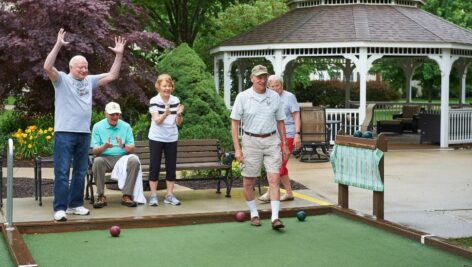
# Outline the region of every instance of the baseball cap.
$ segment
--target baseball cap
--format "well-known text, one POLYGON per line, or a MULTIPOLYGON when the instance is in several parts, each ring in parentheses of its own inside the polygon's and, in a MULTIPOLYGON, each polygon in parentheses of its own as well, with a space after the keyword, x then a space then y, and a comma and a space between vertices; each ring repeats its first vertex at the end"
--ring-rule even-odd
POLYGON ((105 113, 106 112, 109 114, 113 114, 117 113, 121 114, 121 112, 120 105, 118 103, 114 102, 110 102, 106 105, 105 109, 105 113))
POLYGON ((257 66, 253 67, 251 74, 251 76, 259 76, 264 74, 268 75, 269 74, 267 68, 265 66, 261 65, 255 65, 257 66))

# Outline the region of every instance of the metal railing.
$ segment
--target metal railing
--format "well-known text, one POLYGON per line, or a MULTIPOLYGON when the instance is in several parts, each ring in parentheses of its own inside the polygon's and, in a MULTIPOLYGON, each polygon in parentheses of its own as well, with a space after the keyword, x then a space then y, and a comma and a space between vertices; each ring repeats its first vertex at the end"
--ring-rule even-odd
POLYGON ((7 222, 5 223, 7 232, 8 231, 14 230, 13 225, 13 160, 14 152, 13 141, 11 138, 8 140, 7 163, 7 188, 6 219, 7 222))

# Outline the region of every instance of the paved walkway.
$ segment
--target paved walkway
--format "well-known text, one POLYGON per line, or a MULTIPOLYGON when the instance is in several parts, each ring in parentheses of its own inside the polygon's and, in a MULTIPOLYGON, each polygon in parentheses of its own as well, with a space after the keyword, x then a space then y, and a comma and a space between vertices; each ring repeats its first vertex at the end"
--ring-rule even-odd
MULTIPOLYGON (((459 237, 472 236, 472 150, 407 150, 403 151, 390 151, 385 154, 385 219, 442 237, 459 237)), ((182 205, 176 207, 163 204, 156 208, 143 206, 134 209, 120 206, 120 192, 106 191, 109 198, 109 206, 101 210, 92 210, 91 218, 127 217, 132 216, 137 217, 152 214, 196 213, 202 212, 247 210, 242 195, 241 189, 233 189, 232 198, 225 198, 223 194, 215 194, 213 190, 201 190, 195 191, 179 186, 177 195, 182 201, 182 205)), ((329 163, 302 163, 293 158, 289 163, 289 168, 292 178, 308 187, 308 190, 297 190, 296 195, 296 200, 282 203, 281 207, 301 207, 309 205, 323 205, 331 203, 337 204, 337 185, 333 181, 333 173, 329 163)), ((14 199, 14 221, 47 220, 52 220, 52 198, 44 198, 43 207, 39 207, 33 198, 14 199)), ((368 214, 372 214, 372 192, 350 187, 350 208, 368 214)), ((14 177, 33 177, 32 168, 15 168, 14 177)), ((45 169, 43 177, 48 178, 53 178, 52 169, 45 169)), ((270 209, 270 205, 258 203, 258 209, 270 209)), ((162 198, 163 192, 159 191, 158 195, 162 198)), ((82 219, 76 216, 69 219, 82 219)))

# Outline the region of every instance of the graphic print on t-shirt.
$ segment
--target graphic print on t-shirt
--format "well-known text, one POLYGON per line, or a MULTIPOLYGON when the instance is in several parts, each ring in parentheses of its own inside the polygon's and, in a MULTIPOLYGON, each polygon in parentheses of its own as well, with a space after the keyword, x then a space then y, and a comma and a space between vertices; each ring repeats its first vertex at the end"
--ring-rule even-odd
POLYGON ((75 89, 78 96, 81 97, 85 97, 89 95, 90 94, 90 90, 88 88, 88 81, 89 80, 85 79, 81 81, 75 80, 73 81, 73 85, 75 89))

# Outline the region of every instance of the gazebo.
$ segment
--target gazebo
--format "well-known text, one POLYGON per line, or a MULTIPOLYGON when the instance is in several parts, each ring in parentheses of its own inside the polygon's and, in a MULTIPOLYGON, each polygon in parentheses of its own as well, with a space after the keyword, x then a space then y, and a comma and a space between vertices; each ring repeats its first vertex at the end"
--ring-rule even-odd
POLYGON ((211 51, 214 56, 214 73, 216 90, 219 91, 221 64, 223 68, 224 100, 227 107, 231 109, 231 71, 234 66, 238 70, 239 90, 241 90, 244 72, 258 61, 266 60, 271 63, 275 73, 284 77, 289 82, 297 61, 324 58, 343 63, 344 76, 349 79, 355 67, 359 73, 360 93, 359 122, 365 117, 366 105, 366 84, 368 72, 374 61, 383 58, 395 58, 401 61, 407 82, 407 102, 411 100, 411 79, 414 71, 426 57, 437 62, 441 72, 441 130, 440 147, 449 147, 449 79, 453 63, 462 80, 461 87, 461 103, 465 102, 465 93, 467 68, 472 61, 472 32, 450 23, 419 8, 423 4, 422 0, 292 0, 288 2, 290 10, 283 15, 222 43, 211 51))

